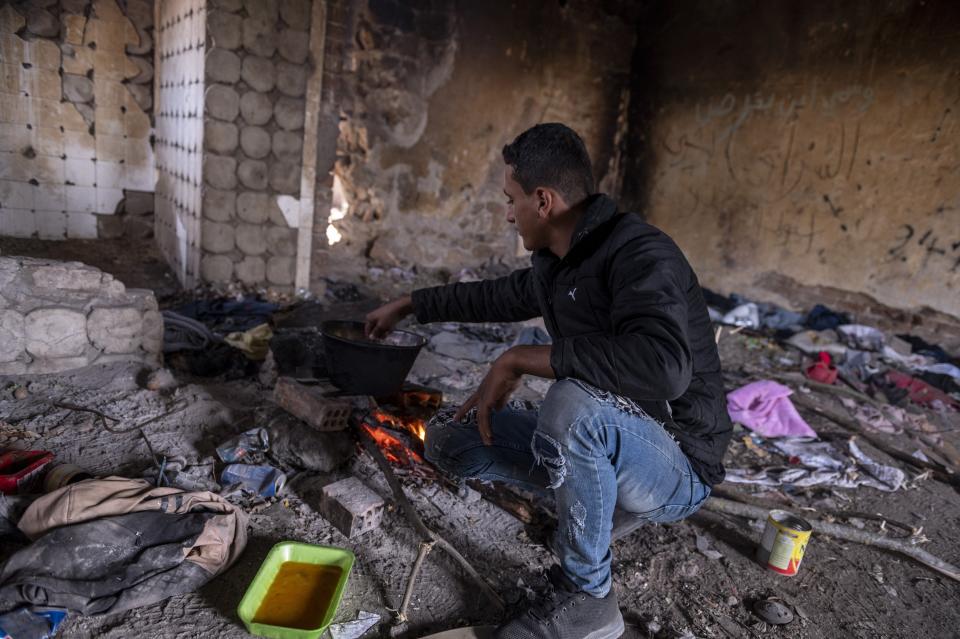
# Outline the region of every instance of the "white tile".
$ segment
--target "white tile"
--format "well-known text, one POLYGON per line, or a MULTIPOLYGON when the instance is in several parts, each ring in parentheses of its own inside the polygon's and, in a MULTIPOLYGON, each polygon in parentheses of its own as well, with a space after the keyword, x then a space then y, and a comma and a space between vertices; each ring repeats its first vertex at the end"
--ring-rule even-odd
POLYGON ((95 138, 85 131, 73 131, 67 130, 64 134, 64 151, 68 159, 92 159, 96 157, 96 142, 95 138))
POLYGON ((108 161, 117 162, 124 160, 125 152, 125 140, 122 135, 101 134, 98 129, 95 144, 97 161, 108 161))
POLYGON ((30 133, 25 124, 17 124, 6 122, 0 122, 0 151, 5 152, 19 152, 30 143, 30 133))
POLYGON ((125 180, 125 165, 118 162, 114 162, 99 160, 95 163, 96 167, 96 185, 98 189, 119 189, 123 188, 125 180))
POLYGON ((0 180, 0 208, 7 209, 32 209, 36 208, 36 187, 26 182, 22 182, 6 180, 0 180))
POLYGON ((98 235, 96 215, 91 213, 69 212, 67 215, 67 226, 66 233, 68 238, 87 239, 96 239, 98 235))
POLYGON ((37 210, 36 217, 37 234, 40 239, 65 239, 66 235, 66 214, 61 211, 45 211, 37 210))
POLYGON ((57 211, 66 211, 65 186, 61 184, 40 184, 36 190, 36 198, 34 208, 38 210, 57 211))
POLYGON ((117 206, 124 196, 122 189, 112 188, 100 188, 99 185, 96 189, 96 207, 95 212, 105 214, 115 214, 117 206))
POLYGON ((126 165, 125 185, 127 189, 152 192, 156 189, 156 179, 157 171, 155 167, 151 165, 141 165, 137 166, 131 165, 126 165))
POLYGON ((27 182, 30 178, 30 162, 18 152, 0 152, 0 179, 27 182))
POLYGON ((0 208, 0 236, 6 236, 24 238, 32 237, 36 231, 36 220, 33 211, 25 209, 0 208))
POLYGON ((38 154, 60 157, 64 154, 64 134, 59 128, 45 127, 38 127, 33 129, 32 134, 32 145, 38 154))
POLYGON ((96 182, 96 167, 97 163, 90 159, 67 159, 65 162, 65 177, 66 181, 79 186, 93 186, 96 182))
POLYGON ((30 174, 30 178, 34 179, 43 184, 64 184, 65 180, 65 161, 62 157, 45 156, 39 155, 31 160, 30 174))
POLYGON ((96 188, 91 186, 78 186, 66 185, 65 190, 68 206, 68 211, 73 212, 83 212, 92 213, 96 211, 97 205, 97 197, 96 188))

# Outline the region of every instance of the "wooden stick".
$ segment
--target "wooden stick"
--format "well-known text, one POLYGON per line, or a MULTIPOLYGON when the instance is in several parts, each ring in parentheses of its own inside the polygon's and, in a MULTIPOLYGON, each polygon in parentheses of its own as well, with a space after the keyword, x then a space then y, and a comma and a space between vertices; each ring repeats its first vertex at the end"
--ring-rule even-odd
MULTIPOLYGON (((505 608, 503 600, 462 555, 450 544, 438 534, 428 528, 423 522, 404 492, 390 465, 368 432, 363 427, 359 428, 361 441, 365 449, 371 456, 377 464, 388 483, 395 498, 408 520, 421 536, 423 542, 436 543, 459 564, 478 584, 483 592, 496 607, 498 612, 502 612, 505 608)), ((411 572, 411 577, 417 576, 411 572)))
MULTIPOLYGON (((873 546, 902 554, 956 581, 960 581, 960 569, 917 547, 896 539, 887 538, 872 532, 817 520, 812 522, 815 533, 827 535, 835 538, 873 546)), ((725 514, 761 520, 766 520, 769 513, 766 508, 745 504, 711 496, 704 505, 704 509, 725 514)))
POLYGON ((406 612, 411 601, 417 578, 421 569, 424 560, 433 548, 435 543, 434 541, 421 541, 419 545, 418 554, 409 575, 407 585, 397 617, 397 624, 407 623, 408 619, 406 612))

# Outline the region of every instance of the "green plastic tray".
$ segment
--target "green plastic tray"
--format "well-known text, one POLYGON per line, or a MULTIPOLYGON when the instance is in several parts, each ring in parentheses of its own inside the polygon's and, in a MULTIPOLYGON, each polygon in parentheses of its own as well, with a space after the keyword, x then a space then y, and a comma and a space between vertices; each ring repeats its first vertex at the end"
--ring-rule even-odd
POLYGON ((238 615, 251 635, 275 639, 317 639, 330 624, 339 605, 356 556, 349 550, 340 548, 285 541, 277 544, 271 549, 246 591, 237 608, 238 615), (279 570, 281 564, 290 561, 340 567, 342 573, 320 626, 309 630, 256 623, 252 620, 279 570))

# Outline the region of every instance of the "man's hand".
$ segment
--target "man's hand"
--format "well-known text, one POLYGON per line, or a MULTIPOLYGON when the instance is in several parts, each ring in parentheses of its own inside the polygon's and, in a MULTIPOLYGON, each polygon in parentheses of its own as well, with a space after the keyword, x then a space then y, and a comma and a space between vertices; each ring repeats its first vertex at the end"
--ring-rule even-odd
POLYGON ((410 295, 406 295, 376 309, 366 315, 365 333, 370 338, 382 338, 392 331, 395 325, 406 316, 413 312, 412 299, 410 295))
POLYGON ((531 374, 547 378, 553 378, 554 374, 549 362, 550 346, 515 346, 503 353, 492 365, 479 387, 455 414, 454 419, 459 421, 473 408, 477 408, 478 427, 483 443, 488 446, 492 444, 491 411, 504 408, 511 395, 515 392, 519 385, 523 374, 531 374))

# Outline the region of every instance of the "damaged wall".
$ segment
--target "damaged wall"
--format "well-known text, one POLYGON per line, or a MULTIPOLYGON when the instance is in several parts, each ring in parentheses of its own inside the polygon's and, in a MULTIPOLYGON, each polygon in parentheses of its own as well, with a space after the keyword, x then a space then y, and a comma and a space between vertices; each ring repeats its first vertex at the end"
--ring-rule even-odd
POLYGON ((724 292, 736 291, 791 303, 791 292, 779 286, 784 280, 866 294, 887 305, 902 308, 926 306, 960 316, 960 7, 954 2, 899 1, 879 3, 864 0, 840 4, 691 2, 659 6, 643 21, 642 56, 634 81, 634 95, 641 94, 652 117, 650 145, 641 140, 631 155, 652 161, 651 166, 632 165, 639 177, 649 170, 648 219, 673 235, 689 257, 705 284, 724 292))
MULTIPOLYGON (((76 0, 57 2, 36 0, 4 4, 0 11, 0 64, 0 235, 49 239, 115 237, 123 233, 125 224, 114 215, 124 211, 125 190, 153 191, 155 179, 149 111, 152 105, 152 3, 142 0, 126 0, 124 14, 114 0, 76 0)), ((138 214, 145 212, 142 196, 136 206, 138 214)))
POLYGON ((328 32, 324 108, 334 100, 342 118, 335 148, 329 142, 337 133, 321 126, 320 169, 336 155, 335 175, 344 195, 328 221, 329 208, 319 210, 315 226, 314 281, 320 276, 366 269, 365 255, 382 264, 456 270, 484 262, 492 256, 516 254, 516 235, 505 221, 500 148, 519 132, 539 121, 564 121, 583 134, 605 187, 617 190, 617 127, 622 125, 634 32, 630 22, 605 12, 601 4, 582 1, 555 3, 400 2, 393 0, 370 0, 367 6, 347 7, 333 3, 328 32))

